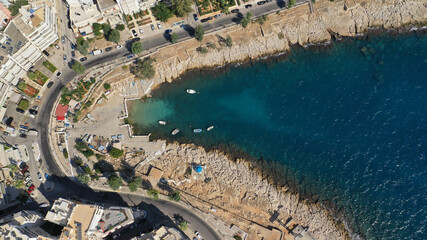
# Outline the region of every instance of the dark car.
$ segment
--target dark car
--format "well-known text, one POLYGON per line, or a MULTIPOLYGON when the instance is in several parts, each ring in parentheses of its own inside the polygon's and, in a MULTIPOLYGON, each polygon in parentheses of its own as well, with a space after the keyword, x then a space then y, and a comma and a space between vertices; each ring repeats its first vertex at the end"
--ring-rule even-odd
POLYGON ((133 28, 131 31, 134 37, 137 37, 137 34, 135 30, 133 28))
POLYGON ((22 138, 27 138, 27 135, 25 134, 20 134, 19 136, 22 138))
POLYGON ((25 164, 26 165, 21 165, 22 169, 21 170, 22 175, 23 174, 28 170, 28 166, 25 164))
POLYGON ((29 109, 29 113, 35 115, 39 114, 37 113, 39 112, 33 109, 29 109))
POLYGON ((51 88, 53 86, 54 82, 50 81, 52 82, 50 82, 47 84, 47 88, 51 88))
POLYGON ((203 23, 209 21, 209 19, 207 18, 203 18, 205 19, 201 19, 202 24, 203 23))
POLYGON ((74 59, 75 56, 75 51, 71 51, 71 54, 74 59))
POLYGON ((267 3, 266 1, 261 1, 256 3, 258 4, 256 5, 263 5, 267 3))
POLYGON ((134 54, 129 54, 125 56, 129 59, 134 57, 136 55, 134 54))
POLYGON ((71 49, 73 49, 74 51, 75 47, 73 43, 72 43, 70 43, 71 49))
POLYGON ((252 4, 249 4, 245 5, 245 8, 247 9, 252 7, 252 4))
POLYGON ((199 19, 197 16, 197 14, 193 14, 193 17, 195 21, 198 21, 199 19))
POLYGON ((105 48, 105 52, 108 52, 112 50, 114 48, 110 47, 106 47, 108 48, 105 48))
POLYGON ((221 16, 221 14, 217 14, 213 17, 216 18, 222 17, 221 16))
POLYGON ((213 17, 209 17, 206 19, 211 20, 213 19, 213 17))
POLYGON ((239 9, 234 9, 230 11, 232 12, 230 13, 239 13, 239 9))
POLYGON ((45 49, 43 52, 48 58, 50 55, 45 49))
POLYGON ((24 113, 24 110, 20 108, 16 108, 16 111, 20 113, 24 113))
POLYGON ((87 60, 87 57, 84 57, 80 58, 80 61, 83 62, 87 60))
POLYGON ((169 34, 172 33, 172 29, 169 29, 165 30, 165 33, 169 34))
POLYGON ((61 76, 62 72, 60 71, 58 71, 56 75, 57 77, 61 76))

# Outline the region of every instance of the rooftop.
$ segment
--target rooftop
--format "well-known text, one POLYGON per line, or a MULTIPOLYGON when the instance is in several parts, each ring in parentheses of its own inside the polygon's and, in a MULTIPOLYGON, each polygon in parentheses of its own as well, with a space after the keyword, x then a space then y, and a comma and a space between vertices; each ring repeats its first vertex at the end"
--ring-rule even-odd
POLYGON ((6 34, 2 37, 0 37, 0 48, 3 52, 7 54, 12 55, 17 52, 17 51, 27 43, 27 40, 25 36, 21 33, 20 28, 16 25, 15 21, 12 21, 6 28, 4 33, 6 34))
POLYGON ((75 204, 74 203, 70 201, 65 199, 59 198, 59 199, 55 201, 51 209, 46 215, 45 220, 59 225, 66 226, 68 221, 69 216, 72 214, 72 211, 75 206, 75 204))
POLYGON ((55 111, 55 116, 58 117, 65 117, 66 113, 68 112, 69 106, 67 105, 58 104, 58 105, 55 111))
POLYGON ((112 0, 97 0, 98 5, 101 10, 102 11, 107 10, 111 8, 116 5, 117 5, 116 1, 112 0))

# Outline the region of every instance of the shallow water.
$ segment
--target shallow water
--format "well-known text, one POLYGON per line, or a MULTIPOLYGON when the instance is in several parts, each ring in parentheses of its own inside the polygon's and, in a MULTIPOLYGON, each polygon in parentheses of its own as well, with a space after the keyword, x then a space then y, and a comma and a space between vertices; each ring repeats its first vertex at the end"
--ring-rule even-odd
POLYGON ((154 133, 163 138, 182 141, 189 141, 209 147, 222 143, 236 147, 256 157, 279 162, 293 171, 289 180, 296 185, 298 190, 307 196, 314 195, 335 205, 338 210, 342 211, 353 229, 366 239, 427 239, 427 163, 426 159, 427 127, 427 36, 410 35, 398 37, 383 36, 370 38, 366 40, 352 40, 337 44, 329 50, 317 51, 294 50, 288 60, 278 63, 257 63, 249 67, 240 66, 228 67, 222 74, 206 72, 163 86, 153 92, 153 97, 143 103, 133 102, 130 108, 130 120, 138 134, 154 133), (169 132, 178 127, 181 132, 173 138, 169 132), (187 88, 195 89, 198 93, 192 95, 185 93, 187 88), (204 132, 197 134, 192 132, 192 128, 203 128, 204 132), (158 125, 159 120, 168 121, 166 126, 158 125), (206 128, 212 125, 216 127, 207 133, 206 128))

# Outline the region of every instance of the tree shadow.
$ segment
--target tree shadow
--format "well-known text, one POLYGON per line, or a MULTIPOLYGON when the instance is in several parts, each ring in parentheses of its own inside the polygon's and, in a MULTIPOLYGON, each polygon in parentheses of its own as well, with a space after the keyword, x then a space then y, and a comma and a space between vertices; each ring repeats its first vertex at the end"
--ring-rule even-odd
POLYGON ((101 160, 96 163, 95 163, 93 167, 94 169, 97 173, 99 172, 103 174, 108 173, 114 172, 114 168, 112 164, 104 160, 101 160))
POLYGON ((276 3, 278 7, 282 8, 286 8, 286 2, 282 0, 277 0, 276 3))
POLYGON ((158 181, 157 187, 161 188, 160 189, 165 191, 169 193, 168 194, 172 193, 174 190, 168 183, 164 181, 160 181, 159 183, 158 181))
POLYGON ((183 26, 183 29, 192 37, 193 37, 195 33, 195 29, 190 25, 187 24, 183 26))
POLYGON ((121 166, 120 177, 128 183, 129 183, 134 176, 135 174, 133 168, 129 163, 124 160, 121 161, 121 166))
POLYGON ((142 182, 141 187, 146 190, 152 189, 153 188, 151 182, 146 179, 142 179, 142 182))

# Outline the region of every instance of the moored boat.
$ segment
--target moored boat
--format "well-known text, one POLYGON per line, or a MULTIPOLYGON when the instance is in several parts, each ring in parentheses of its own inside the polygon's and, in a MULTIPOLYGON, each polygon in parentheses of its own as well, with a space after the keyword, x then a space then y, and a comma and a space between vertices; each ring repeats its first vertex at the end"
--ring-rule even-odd
POLYGON ((186 92, 190 94, 194 94, 197 92, 195 90, 191 89, 187 89, 186 92))
POLYGON ((175 134, 179 133, 179 128, 178 130, 177 128, 173 130, 171 134, 173 135, 177 135, 175 134))
POLYGON ((162 125, 166 125, 166 122, 164 121, 158 121, 158 123, 162 125))
POLYGON ((207 128, 207 131, 211 131, 214 127, 215 126, 211 126, 207 128))
POLYGON ((195 133, 199 133, 203 131, 202 129, 193 129, 194 134, 195 133))

